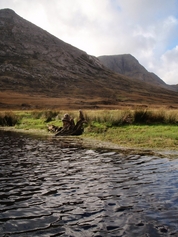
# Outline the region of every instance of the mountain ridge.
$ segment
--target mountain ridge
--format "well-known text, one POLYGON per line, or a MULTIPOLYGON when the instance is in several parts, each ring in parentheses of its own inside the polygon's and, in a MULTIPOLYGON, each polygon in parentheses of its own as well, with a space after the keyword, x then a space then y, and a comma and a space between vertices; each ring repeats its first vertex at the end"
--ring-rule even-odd
POLYGON ((131 104, 152 104, 153 102, 159 104, 174 104, 178 102, 178 94, 160 87, 120 74, 114 72, 103 65, 98 58, 87 54, 87 53, 61 40, 44 30, 19 16, 12 9, 4 9, 0 11, 0 32, 1 36, 0 41, 0 108, 19 106, 22 104, 31 104, 35 103, 38 107, 53 106, 63 106, 61 105, 80 107, 107 107, 131 104), (31 99, 39 97, 39 103, 31 99), (49 101, 54 104, 49 105, 49 101), (162 98, 160 101, 160 95, 162 98))
POLYGON ((148 72, 146 68, 142 66, 136 58, 130 54, 120 54, 118 55, 107 55, 99 56, 98 58, 104 66, 113 71, 117 73, 122 74, 129 77, 133 78, 137 78, 138 80, 145 81, 145 82, 160 86, 164 88, 169 90, 178 91, 178 88, 176 88, 177 85, 169 85, 167 84, 160 78, 155 74, 152 72, 148 72))

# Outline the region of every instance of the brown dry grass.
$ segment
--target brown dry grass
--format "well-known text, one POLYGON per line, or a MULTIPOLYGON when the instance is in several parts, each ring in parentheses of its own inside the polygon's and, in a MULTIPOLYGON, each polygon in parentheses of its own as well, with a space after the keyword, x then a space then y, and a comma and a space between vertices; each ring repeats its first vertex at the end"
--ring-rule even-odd
POLYGON ((19 93, 11 91, 0 91, 0 110, 20 110, 43 109, 61 109, 65 110, 78 109, 121 109, 125 108, 129 109, 144 108, 159 108, 161 107, 167 109, 171 108, 172 109, 178 109, 177 102, 172 102, 173 100, 166 99, 165 97, 157 97, 159 98, 151 97, 149 98, 141 95, 133 94, 129 96, 127 93, 119 94, 120 98, 118 100, 110 98, 98 97, 87 97, 89 96, 72 97, 68 96, 64 97, 50 97, 40 94, 32 94, 19 93))

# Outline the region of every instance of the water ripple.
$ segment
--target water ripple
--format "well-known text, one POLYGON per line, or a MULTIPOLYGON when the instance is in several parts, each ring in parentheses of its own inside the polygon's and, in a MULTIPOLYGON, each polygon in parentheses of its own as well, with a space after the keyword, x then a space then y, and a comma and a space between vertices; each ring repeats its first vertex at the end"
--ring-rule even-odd
POLYGON ((177 178, 178 172, 178 159, 171 160, 167 158, 160 158, 155 156, 133 155, 125 155, 121 153, 106 150, 98 151, 80 148, 72 144, 72 146, 66 142, 61 143, 58 139, 42 139, 32 138, 14 133, 0 131, 0 236, 18 236, 22 237, 27 236, 60 236, 64 237, 69 236, 95 237, 104 236, 123 236, 127 237, 132 236, 178 236, 178 223, 177 219, 178 213, 178 199, 177 194, 178 182, 177 178))

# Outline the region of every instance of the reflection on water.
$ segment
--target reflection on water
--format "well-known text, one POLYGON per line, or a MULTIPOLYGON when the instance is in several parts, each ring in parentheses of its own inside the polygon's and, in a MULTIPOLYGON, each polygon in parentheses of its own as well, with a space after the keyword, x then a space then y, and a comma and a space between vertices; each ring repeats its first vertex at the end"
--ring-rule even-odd
POLYGON ((71 236, 75 236, 88 237, 93 236, 97 237, 102 236, 123 236, 127 237, 132 236, 149 236, 153 237, 158 236, 178 236, 178 196, 177 192, 178 184, 178 159, 172 160, 150 156, 130 155, 125 155, 111 151, 97 151, 78 148, 69 144, 62 143, 56 138, 50 140, 36 139, 13 133, 0 131, 0 236, 44 236, 60 236, 64 237, 71 236))

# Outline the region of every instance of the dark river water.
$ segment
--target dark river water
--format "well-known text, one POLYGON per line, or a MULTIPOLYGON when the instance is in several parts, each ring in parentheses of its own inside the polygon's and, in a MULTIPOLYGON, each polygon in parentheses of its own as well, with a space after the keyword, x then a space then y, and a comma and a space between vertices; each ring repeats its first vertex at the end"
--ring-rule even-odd
POLYGON ((109 150, 101 150, 83 149, 75 143, 65 141, 58 138, 37 138, 11 132, 0 131, 0 236, 6 237, 11 236, 25 237, 38 236, 47 237, 49 236, 76 237, 122 236, 127 237, 133 236, 137 237, 174 236, 178 236, 178 157, 173 159, 144 155, 125 155, 121 153, 109 150))

